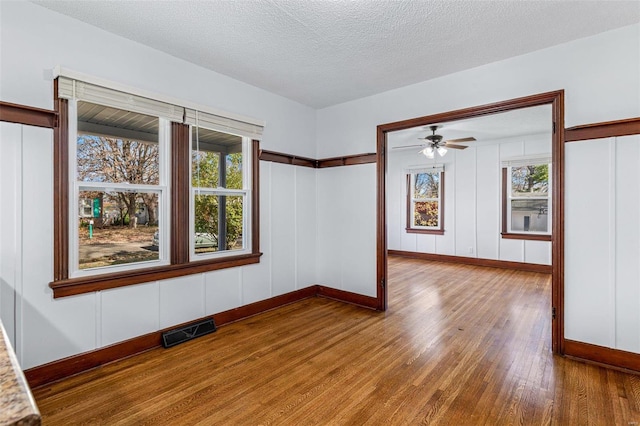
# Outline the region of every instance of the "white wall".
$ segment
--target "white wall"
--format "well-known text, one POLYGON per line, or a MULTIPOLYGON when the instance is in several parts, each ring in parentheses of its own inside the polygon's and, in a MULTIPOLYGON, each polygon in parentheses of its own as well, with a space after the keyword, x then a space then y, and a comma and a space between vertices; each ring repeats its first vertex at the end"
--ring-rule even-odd
MULTIPOLYGON (((259 264, 53 300, 48 284, 53 279, 52 130, 2 123, 0 127, 0 317, 9 330, 22 367, 27 368, 104 346, 170 326, 316 284, 315 268, 316 246, 316 170, 261 162, 261 249, 264 253, 259 264)), ((1 2, 0 97, 3 101, 52 109, 52 83, 46 72, 57 65, 126 85, 267 121, 261 148, 314 157, 315 110, 210 71, 26 2, 1 2)))
MULTIPOLYGON (((530 135, 512 138, 477 143, 464 150, 449 150, 444 157, 428 160, 415 149, 399 150, 390 150, 388 154, 387 213, 388 249, 397 250, 541 264, 551 264, 551 242, 501 239, 501 176, 502 160, 534 154, 551 154, 551 135, 530 135), (434 162, 444 165, 444 221, 445 235, 406 233, 406 174, 408 169, 422 166, 434 162)), ((388 139, 389 145, 399 145, 395 140, 406 137, 397 133, 390 133, 388 139)))
MULTIPOLYGON (((565 89, 565 123, 558 123, 559 128, 589 123, 609 121, 640 116, 640 24, 626 27, 528 54, 350 102, 319 110, 317 121, 317 156, 321 158, 376 151, 376 125, 561 89, 565 89)), ((638 297, 629 299, 625 296, 640 291, 640 282, 625 265, 624 272, 604 274, 599 268, 603 263, 622 262, 620 256, 637 253, 632 235, 618 227, 615 236, 615 259, 611 259, 613 247, 602 230, 595 235, 599 243, 590 245, 596 247, 608 247, 601 252, 571 242, 567 248, 566 303, 565 321, 566 337, 610 347, 618 347, 640 352, 638 344, 638 297), (592 274, 578 272, 583 267, 599 271, 592 274), (624 287, 623 294, 611 289, 624 287), (605 321, 595 324, 602 317, 605 321)), ((333 209, 348 211, 351 217, 343 220, 359 220, 372 224, 362 233, 375 234, 375 198, 355 210, 347 210, 344 204, 334 204, 333 209)), ((575 153, 569 152, 567 178, 570 182, 580 170, 598 158, 578 149, 575 153)), ((359 247, 372 257, 367 261, 360 260, 361 266, 375 265, 375 240, 359 247)), ((330 269, 322 272, 329 277, 338 277, 345 272, 344 266, 337 262, 324 264, 330 269)), ((477 239, 478 254, 495 253, 496 247, 477 239)), ((624 211, 625 221, 629 217, 639 218, 638 205, 630 203, 624 211)), ((318 235, 328 232, 334 221, 318 221, 318 235)), ((330 241, 318 239, 318 254, 332 250, 330 241)), ((569 216, 565 222, 568 241, 576 235, 570 222, 574 216, 569 216)), ((455 246, 449 241, 441 251, 455 254, 455 246)), ((495 212, 478 210, 478 217, 495 217, 495 212)), ((570 185, 567 191, 567 205, 575 202, 570 193, 575 186, 570 185)), ((495 152, 477 152, 477 158, 497 156, 495 152)), ((375 292, 376 280, 372 279, 368 284, 369 293, 375 292)), ((375 188, 375 177, 373 173, 365 184, 375 188)), ((639 168, 637 157, 625 158, 639 168)), ((370 270, 361 269, 355 273, 370 274, 370 270)), ((350 290, 350 283, 342 283, 343 288, 350 290)), ((498 247, 501 258, 505 247, 498 247)), ((495 179, 491 175, 480 178, 478 179, 495 179)), ((604 192, 603 197, 609 197, 611 192, 604 192)), ((328 170, 327 174, 342 172, 328 170)), ((332 176, 323 176, 328 182, 332 176)))
POLYGON ((566 310, 565 335, 569 339, 640 353, 640 136, 621 137, 570 143, 566 144, 565 219, 565 301, 566 310))

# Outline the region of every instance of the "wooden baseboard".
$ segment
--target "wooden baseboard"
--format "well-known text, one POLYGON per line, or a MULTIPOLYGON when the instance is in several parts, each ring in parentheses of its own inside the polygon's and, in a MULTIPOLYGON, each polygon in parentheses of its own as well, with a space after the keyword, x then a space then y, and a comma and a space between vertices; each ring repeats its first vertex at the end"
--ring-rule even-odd
POLYGON ((478 266, 482 266, 498 268, 552 274, 552 265, 536 264, 517 262, 497 260, 456 256, 417 252, 394 250, 388 250, 388 254, 398 256, 426 260, 464 264, 478 266))
POLYGON ((317 288, 317 296, 331 299, 371 309, 377 309, 378 303, 376 298, 346 291, 323 286, 318 285, 317 288))
MULTIPOLYGON (((24 373, 31 388, 35 388, 49 384, 95 368, 113 362, 133 356, 162 346, 162 332, 179 327, 185 324, 180 324, 165 329, 140 336, 102 348, 75 355, 25 370, 24 373)), ((191 321, 188 323, 213 318, 217 326, 223 326, 264 312, 308 298, 319 296, 372 309, 376 308, 376 299, 358 294, 317 285, 308 287, 213 315, 191 321)))
MULTIPOLYGON (((31 388, 42 386, 80 373, 85 371, 153 349, 161 347, 162 343, 162 333, 167 330, 177 328, 182 325, 176 325, 169 328, 133 338, 129 340, 55 361, 28 369, 24 371, 27 380, 31 388)), ((217 326, 223 326, 297 301, 316 296, 318 285, 302 289, 243 306, 190 322, 213 318, 217 326)))
POLYGON ((612 368, 630 370, 637 373, 640 372, 640 354, 620 350, 571 340, 565 340, 564 351, 566 356, 612 368))

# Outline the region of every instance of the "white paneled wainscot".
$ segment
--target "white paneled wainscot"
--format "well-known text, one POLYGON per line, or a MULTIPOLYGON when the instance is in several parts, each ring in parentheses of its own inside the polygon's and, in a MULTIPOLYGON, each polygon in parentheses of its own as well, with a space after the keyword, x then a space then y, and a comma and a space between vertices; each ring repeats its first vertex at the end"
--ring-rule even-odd
POLYGON ((568 339, 640 353, 640 135, 566 143, 565 204, 565 334, 568 339))

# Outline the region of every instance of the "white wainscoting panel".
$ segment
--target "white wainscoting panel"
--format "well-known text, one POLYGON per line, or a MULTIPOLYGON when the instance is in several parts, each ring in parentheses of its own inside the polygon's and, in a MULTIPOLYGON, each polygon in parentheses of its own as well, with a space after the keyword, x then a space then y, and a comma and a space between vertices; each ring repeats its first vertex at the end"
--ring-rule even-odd
POLYGON ((98 346, 106 346, 152 332, 160 329, 160 310, 159 285, 157 281, 138 285, 106 290, 99 293, 99 298, 101 305, 100 314, 101 338, 98 346))

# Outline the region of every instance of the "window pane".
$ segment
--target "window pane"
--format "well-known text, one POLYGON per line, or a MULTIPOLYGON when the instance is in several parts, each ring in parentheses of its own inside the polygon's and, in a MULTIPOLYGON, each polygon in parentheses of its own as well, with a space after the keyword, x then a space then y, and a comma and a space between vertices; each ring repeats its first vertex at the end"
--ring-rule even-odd
POLYGON ((548 200, 511 200, 511 230, 515 232, 548 232, 548 200))
POLYGON ((242 146, 242 138, 237 136, 202 128, 193 127, 192 128, 192 187, 211 188, 243 189, 242 167, 243 163, 242 146), (220 167, 221 163, 225 166, 220 167))
POLYGON ((439 223, 438 219, 439 205, 438 201, 426 201, 424 202, 415 202, 414 207, 414 226, 438 227, 439 223))
POLYGON ((243 250, 243 195, 206 195, 195 195, 195 216, 194 220, 195 226, 195 254, 205 253, 229 250, 243 250), (224 244, 219 245, 219 241, 224 241, 224 244))
POLYGON ((548 173, 548 165, 544 164, 545 165, 536 165, 517 167, 513 167, 511 173, 512 196, 517 197, 523 197, 532 196, 536 197, 545 196, 548 194, 548 182, 549 178, 548 173))
POLYGON ((439 198, 440 173, 419 173, 414 175, 415 177, 414 188, 414 198, 439 198))
POLYGON ((159 151, 158 140, 159 118, 84 102, 78 102, 78 133, 76 149, 77 161, 77 173, 79 181, 118 183, 145 184, 157 185, 159 181, 159 151))
POLYGON ((158 202, 159 194, 147 192, 121 192, 79 191, 79 227, 78 231, 79 245, 79 270, 99 267, 157 260, 159 259, 158 244, 158 202))

